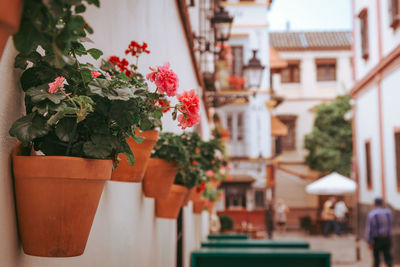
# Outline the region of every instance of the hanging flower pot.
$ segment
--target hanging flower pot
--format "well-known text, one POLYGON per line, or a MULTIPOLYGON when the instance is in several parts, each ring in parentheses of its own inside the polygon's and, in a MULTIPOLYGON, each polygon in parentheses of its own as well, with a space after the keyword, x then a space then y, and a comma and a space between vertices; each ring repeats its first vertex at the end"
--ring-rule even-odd
POLYGON ((192 195, 195 190, 195 187, 191 187, 193 188, 188 189, 188 191, 185 196, 183 203, 184 206, 187 206, 188 203, 191 198, 192 195))
POLYGON ((15 0, 11 1, 7 0, 0 0, 0 59, 1 59, 2 54, 9 36, 17 32, 19 27, 22 8, 23 4, 23 0, 15 0))
POLYGON ((197 186, 195 186, 195 190, 192 192, 191 196, 191 200, 194 202, 199 201, 203 193, 205 185, 204 181, 201 185, 197 186))
POLYGON ((173 184, 175 185, 172 185, 170 194, 169 194, 167 199, 156 199, 156 217, 162 218, 173 219, 177 219, 180 209, 182 206, 184 198, 188 191, 187 187, 173 184))
POLYGON ((131 138, 127 138, 127 141, 135 157, 135 163, 132 167, 128 162, 126 156, 123 154, 119 154, 120 159, 121 159, 117 167, 113 171, 111 180, 115 181, 128 182, 141 182, 144 176, 152 150, 154 146, 158 139, 159 133, 156 129, 142 132, 136 131, 136 135, 146 138, 139 144, 131 138))
POLYGON ((176 161, 168 162, 162 159, 158 158, 150 158, 144 177, 143 182, 143 192, 146 197, 150 197, 160 199, 167 199, 169 194, 175 178, 178 169, 176 161))
POLYGON ((198 200, 193 202, 193 213, 196 214, 201 214, 204 208, 205 204, 205 200, 201 199, 198 200))
POLYGON ((83 254, 106 179, 111 179, 112 160, 87 159, 77 157, 55 156, 24 156, 29 154, 19 144, 14 150, 12 155, 15 184, 15 191, 19 230, 24 252, 30 255, 46 257, 71 257, 83 254))

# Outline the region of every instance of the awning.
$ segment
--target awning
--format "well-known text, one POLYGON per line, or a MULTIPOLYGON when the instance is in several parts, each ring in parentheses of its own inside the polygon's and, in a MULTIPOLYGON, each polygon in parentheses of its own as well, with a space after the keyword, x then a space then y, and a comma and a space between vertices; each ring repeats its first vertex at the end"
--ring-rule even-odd
POLYGON ((256 179, 250 175, 246 174, 231 174, 232 179, 228 180, 221 181, 223 185, 230 184, 246 184, 250 185, 252 183, 256 181, 256 179))
POLYGON ((270 47, 270 68, 271 70, 276 69, 282 69, 287 67, 288 65, 287 61, 283 60, 279 55, 275 49, 271 46, 270 47))
POLYGON ((271 116, 271 135, 274 136, 286 136, 288 133, 288 129, 286 125, 280 121, 277 117, 273 116, 271 116))
POLYGON ((336 195, 353 194, 356 190, 357 184, 352 180, 335 172, 334 172, 310 184, 306 188, 306 192, 310 194, 325 195, 336 195))

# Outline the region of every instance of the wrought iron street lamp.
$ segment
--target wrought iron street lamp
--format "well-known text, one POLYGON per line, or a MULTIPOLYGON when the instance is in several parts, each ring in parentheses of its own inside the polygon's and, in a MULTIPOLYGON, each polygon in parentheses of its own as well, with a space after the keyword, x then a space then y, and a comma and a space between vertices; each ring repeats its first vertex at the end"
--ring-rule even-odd
POLYGON ((244 74, 245 80, 246 78, 247 87, 251 89, 255 89, 260 88, 261 81, 264 68, 265 68, 257 57, 256 55, 258 51, 257 50, 253 50, 253 57, 249 60, 248 64, 243 67, 244 74))
POLYGON ((216 42, 220 42, 222 43, 228 41, 230 37, 231 29, 233 20, 233 16, 230 16, 228 12, 224 10, 224 6, 220 6, 218 11, 214 11, 214 15, 211 19, 211 23, 214 29, 215 35, 215 40, 216 42))

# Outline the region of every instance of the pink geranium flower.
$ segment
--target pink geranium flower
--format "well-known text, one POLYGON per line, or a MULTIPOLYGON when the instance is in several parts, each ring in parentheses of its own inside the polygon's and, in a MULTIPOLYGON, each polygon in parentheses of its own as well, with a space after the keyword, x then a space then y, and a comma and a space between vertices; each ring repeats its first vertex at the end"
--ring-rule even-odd
POLYGON ((195 114, 180 114, 177 119, 179 123, 178 126, 182 128, 183 130, 187 128, 192 127, 197 124, 198 124, 200 120, 200 115, 197 113, 193 113, 195 114))
POLYGON ((186 91, 179 95, 177 95, 177 99, 179 100, 181 104, 180 109, 181 112, 187 114, 191 114, 198 113, 200 109, 200 99, 199 95, 196 94, 194 89, 193 89, 188 92, 186 91))
POLYGON ((92 71, 91 74, 92 74, 92 78, 96 78, 100 76, 101 74, 101 73, 96 71, 92 71))
POLYGON ((177 92, 179 85, 179 81, 178 76, 170 69, 170 65, 168 62, 161 66, 157 67, 157 69, 149 68, 152 72, 146 75, 146 77, 149 81, 154 82, 161 93, 165 93, 169 96, 175 96, 177 92))
POLYGON ((59 88, 63 88, 64 86, 64 84, 65 78, 61 76, 60 76, 56 78, 55 77, 55 81, 51 83, 48 84, 49 88, 48 92, 53 94, 57 92, 59 88))

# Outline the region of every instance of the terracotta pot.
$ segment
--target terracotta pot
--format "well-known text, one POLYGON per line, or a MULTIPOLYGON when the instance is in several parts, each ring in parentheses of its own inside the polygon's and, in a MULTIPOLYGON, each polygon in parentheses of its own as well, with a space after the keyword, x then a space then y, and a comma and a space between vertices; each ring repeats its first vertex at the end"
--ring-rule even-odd
POLYGON ((205 202, 205 200, 201 199, 198 200, 193 202, 193 213, 196 214, 201 214, 204 208, 205 202))
POLYGON ((172 185, 170 194, 169 194, 167 199, 156 199, 156 217, 163 218, 173 219, 177 219, 178 215, 183 203, 184 198, 188 190, 185 186, 175 185, 172 185))
POLYGON ((150 158, 146 172, 143 181, 143 192, 146 197, 158 198, 159 199, 164 199, 168 198, 173 183, 178 170, 177 162, 168 162, 162 159, 158 158, 150 158))
POLYGON ((131 138, 127 138, 128 143, 135 156, 135 163, 132 167, 128 162, 126 156, 122 154, 119 154, 120 161, 117 167, 113 171, 111 180, 115 181, 128 182, 141 182, 144 176, 152 150, 154 146, 158 139, 159 133, 157 130, 151 130, 143 132, 136 131, 136 135, 146 138, 139 144, 131 138))
POLYGON ((12 155, 19 230, 24 252, 30 255, 48 257, 71 257, 83 254, 106 179, 111 179, 112 160, 87 159, 75 157, 53 156, 22 156, 27 154, 19 144, 14 150, 12 155))
POLYGON ((195 190, 195 187, 191 187, 193 188, 188 189, 188 191, 185 196, 183 203, 184 206, 187 206, 188 203, 191 198, 192 195, 195 190))
POLYGON ((197 190, 198 187, 196 186, 191 195, 191 199, 189 200, 192 200, 194 202, 199 201, 202 195, 203 191, 197 190))
POLYGON ((22 0, 0 0, 0 60, 2 55, 2 54, 8 39, 10 35, 15 34, 18 30, 20 22, 21 14, 22 10, 23 2, 22 0))

